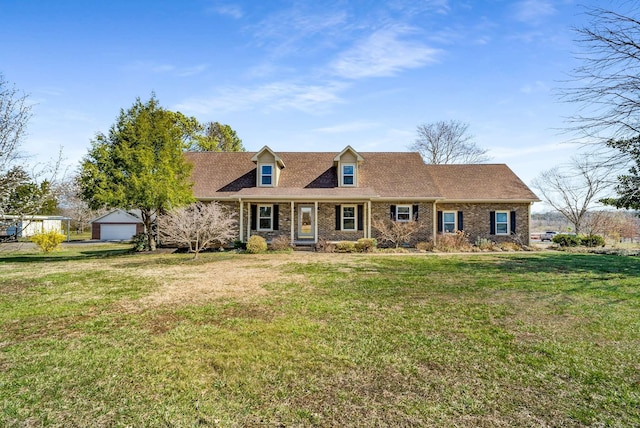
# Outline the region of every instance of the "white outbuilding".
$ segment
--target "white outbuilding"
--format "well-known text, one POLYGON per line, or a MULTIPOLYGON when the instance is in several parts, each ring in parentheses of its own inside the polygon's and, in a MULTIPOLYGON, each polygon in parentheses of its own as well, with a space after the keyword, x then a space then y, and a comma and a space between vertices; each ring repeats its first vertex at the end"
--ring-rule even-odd
POLYGON ((121 209, 116 209, 95 219, 90 222, 92 226, 92 234, 91 239, 106 241, 116 241, 129 240, 136 235, 144 232, 144 224, 140 218, 121 209))

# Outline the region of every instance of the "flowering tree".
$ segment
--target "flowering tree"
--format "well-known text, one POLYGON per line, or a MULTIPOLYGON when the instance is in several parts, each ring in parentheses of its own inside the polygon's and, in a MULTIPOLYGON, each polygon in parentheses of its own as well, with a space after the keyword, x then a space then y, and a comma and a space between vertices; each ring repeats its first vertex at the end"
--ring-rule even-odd
POLYGON ((214 246, 221 246, 237 237, 237 222, 233 211, 215 202, 206 204, 198 202, 189 206, 172 210, 158 218, 159 233, 162 241, 170 245, 186 246, 193 253, 195 259, 201 250, 214 246))

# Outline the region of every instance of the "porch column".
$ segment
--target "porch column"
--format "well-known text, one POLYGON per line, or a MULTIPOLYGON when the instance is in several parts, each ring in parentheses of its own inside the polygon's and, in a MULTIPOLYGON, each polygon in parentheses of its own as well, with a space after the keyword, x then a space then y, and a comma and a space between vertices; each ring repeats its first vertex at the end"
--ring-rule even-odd
POLYGON ((437 241, 437 221, 438 223, 437 215, 437 211, 436 202, 434 199, 433 205, 433 209, 432 216, 433 214, 432 221, 432 227, 433 239, 434 245, 437 241))
POLYGON ((367 229, 366 227, 367 234, 366 238, 371 238, 372 236, 372 231, 371 227, 372 223, 372 205, 371 201, 367 201, 367 229))
POLYGON ((291 201, 290 206, 291 206, 291 210, 290 235, 290 241, 292 245, 295 243, 295 212, 294 201, 291 201))
POLYGON ((318 229, 319 231, 318 224, 318 202, 314 200, 314 243, 316 243, 317 245, 318 239, 318 229))
POLYGON ((242 241, 244 232, 244 227, 243 219, 244 215, 243 208, 243 202, 241 198, 239 198, 239 206, 240 204, 239 211, 239 240, 242 241))
POLYGON ((248 220, 247 233, 247 242, 251 235, 251 220, 252 222, 251 215, 251 210, 249 205, 249 208, 247 216, 248 220))

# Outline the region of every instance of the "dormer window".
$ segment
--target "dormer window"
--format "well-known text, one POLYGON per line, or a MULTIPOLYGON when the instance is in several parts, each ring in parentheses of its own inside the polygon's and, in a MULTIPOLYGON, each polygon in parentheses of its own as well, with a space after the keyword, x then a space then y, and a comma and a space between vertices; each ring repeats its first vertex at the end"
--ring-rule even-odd
POLYGON ((261 165, 260 166, 260 176, 259 181, 261 186, 273 186, 273 170, 274 166, 271 164, 263 164, 261 165))
POLYGON ((345 186, 354 186, 355 184, 355 164, 342 164, 342 185, 345 186))
POLYGON ((254 155, 250 160, 256 164, 256 187, 277 187, 278 185, 281 170, 285 168, 285 165, 283 161, 279 156, 266 146, 264 146, 261 150, 254 155))
POLYGON ((364 160, 362 156, 357 153, 354 149, 348 146, 334 158, 334 164, 338 177, 338 187, 359 187, 358 167, 364 160))

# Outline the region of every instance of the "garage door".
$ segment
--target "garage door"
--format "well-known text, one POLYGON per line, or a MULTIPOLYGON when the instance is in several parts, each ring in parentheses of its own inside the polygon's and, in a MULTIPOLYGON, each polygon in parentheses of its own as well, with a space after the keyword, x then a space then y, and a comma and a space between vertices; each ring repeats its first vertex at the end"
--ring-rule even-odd
POLYGON ((101 240, 128 240, 132 238, 136 233, 136 224, 102 224, 100 227, 100 234, 101 240))

